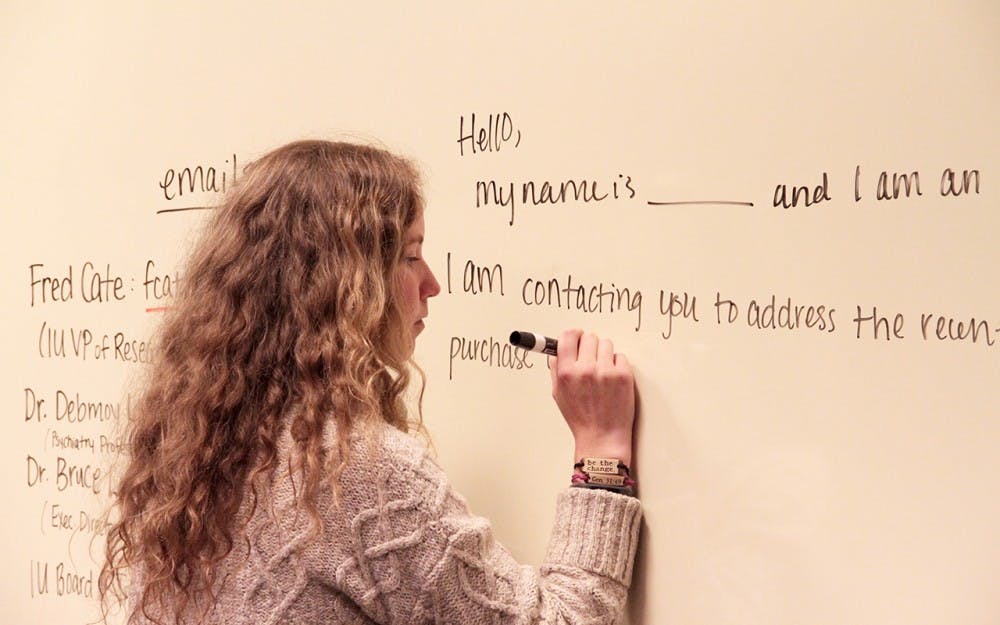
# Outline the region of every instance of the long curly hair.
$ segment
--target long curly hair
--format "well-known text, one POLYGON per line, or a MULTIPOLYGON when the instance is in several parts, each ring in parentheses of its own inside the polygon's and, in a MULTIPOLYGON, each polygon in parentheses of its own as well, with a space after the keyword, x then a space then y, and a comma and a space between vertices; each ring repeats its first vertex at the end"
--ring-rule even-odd
POLYGON ((278 438, 287 427, 293 439, 296 481, 302 484, 298 503, 320 530, 317 496, 328 479, 334 486, 347 461, 348 435, 352 429, 384 421, 402 430, 412 427, 403 400, 413 339, 394 294, 406 229, 424 209, 417 172, 407 161, 375 147, 322 141, 301 141, 276 149, 253 163, 206 227, 183 272, 181 290, 157 334, 155 356, 126 435, 128 453, 113 501, 118 517, 108 532, 99 588, 106 616, 110 602, 125 599, 130 570, 141 570, 139 599, 130 609, 129 622, 151 611, 179 616, 198 593, 212 592, 213 570, 231 550, 238 529, 231 525, 246 496, 256 505, 270 473, 278 467, 278 438), (323 444, 323 428, 333 421, 338 442, 332 451, 323 444))

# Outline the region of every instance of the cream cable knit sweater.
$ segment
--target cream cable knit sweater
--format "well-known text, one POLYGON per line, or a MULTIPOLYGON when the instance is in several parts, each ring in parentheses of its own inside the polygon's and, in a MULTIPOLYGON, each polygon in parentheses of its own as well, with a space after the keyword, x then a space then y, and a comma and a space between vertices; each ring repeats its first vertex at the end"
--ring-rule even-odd
POLYGON ((353 437, 351 459, 342 479, 343 491, 338 508, 326 493, 319 503, 325 526, 322 536, 308 541, 309 520, 290 513, 293 491, 287 479, 274 483, 271 506, 259 506, 249 525, 248 540, 239 539, 223 564, 215 603, 194 605, 184 622, 196 622, 202 613, 211 624, 343 623, 372 624, 499 624, 530 623, 605 624, 621 622, 642 513, 635 498, 598 490, 568 488, 558 495, 556 518, 544 564, 539 568, 519 565, 494 539, 488 521, 470 514, 462 497, 453 491, 422 443, 407 434, 385 426, 377 447, 353 437))

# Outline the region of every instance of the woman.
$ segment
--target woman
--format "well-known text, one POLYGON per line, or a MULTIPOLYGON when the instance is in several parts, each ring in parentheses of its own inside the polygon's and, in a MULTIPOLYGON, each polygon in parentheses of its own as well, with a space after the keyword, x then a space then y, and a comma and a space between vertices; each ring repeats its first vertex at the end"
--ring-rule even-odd
MULTIPOLYGON (((469 513, 423 445, 406 432, 423 430, 419 420, 409 421, 403 402, 414 343, 439 286, 420 252, 424 235, 423 204, 414 167, 402 159, 373 147, 306 140, 279 148, 254 163, 209 224, 184 273, 183 290, 161 328, 157 356, 129 432, 129 457, 115 497, 120 519, 110 531, 100 587, 106 605, 125 598, 130 623, 385 623, 612 622, 621 618, 637 538, 640 508, 626 486, 600 490, 581 465, 573 478, 578 486, 559 494, 556 524, 543 568, 520 567, 493 539, 487 522, 469 513)), ((553 394, 574 435, 577 459, 597 455, 630 464, 635 385, 627 361, 606 341, 574 330, 561 334, 558 357, 552 363, 553 394)))

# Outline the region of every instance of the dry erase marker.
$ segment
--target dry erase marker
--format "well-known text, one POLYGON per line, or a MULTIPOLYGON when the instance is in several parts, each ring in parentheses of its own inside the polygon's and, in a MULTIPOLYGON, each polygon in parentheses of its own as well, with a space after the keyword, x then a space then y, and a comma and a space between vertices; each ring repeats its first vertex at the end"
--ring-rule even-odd
POLYGON ((557 349, 558 343, 556 339, 551 338, 535 333, 520 331, 513 331, 510 336, 510 342, 514 345, 532 351, 548 354, 553 356, 557 355, 557 349))

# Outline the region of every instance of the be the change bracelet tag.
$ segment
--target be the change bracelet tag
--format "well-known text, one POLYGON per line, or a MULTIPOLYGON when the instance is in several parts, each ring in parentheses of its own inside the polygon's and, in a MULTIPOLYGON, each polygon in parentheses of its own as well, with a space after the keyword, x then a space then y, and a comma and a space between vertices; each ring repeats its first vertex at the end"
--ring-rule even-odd
POLYGON ((618 465, 620 460, 605 458, 584 458, 584 462, 583 471, 592 476, 594 473, 610 475, 619 475, 618 465))

